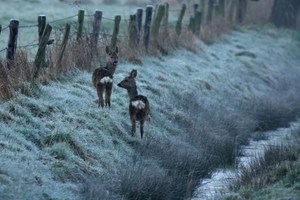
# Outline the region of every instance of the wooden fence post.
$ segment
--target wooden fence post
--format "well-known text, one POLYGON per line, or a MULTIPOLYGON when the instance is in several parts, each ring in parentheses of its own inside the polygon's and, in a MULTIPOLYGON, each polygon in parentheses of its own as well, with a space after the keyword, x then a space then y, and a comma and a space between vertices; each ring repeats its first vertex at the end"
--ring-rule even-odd
POLYGON ((135 46, 136 46, 136 42, 135 44, 136 38, 136 15, 130 15, 129 22, 128 32, 129 38, 129 45, 131 48, 135 46))
POLYGON ((143 13, 143 9, 139 8, 138 10, 137 8, 136 17, 136 24, 137 32, 136 39, 136 43, 139 44, 141 35, 142 19, 143 13))
POLYGON ((47 43, 49 40, 49 39, 52 29, 51 25, 47 24, 44 31, 40 42, 39 45, 37 53, 35 57, 34 63, 36 67, 36 72, 35 70, 34 78, 38 78, 39 73, 40 69, 40 68, 45 67, 45 61, 46 49, 47 43))
POLYGON ((17 20, 12 20, 14 19, 10 20, 9 29, 9 36, 7 50, 6 58, 7 60, 7 65, 8 69, 10 67, 12 62, 14 59, 15 52, 17 47, 17 39, 18 33, 19 21, 17 20))
POLYGON ((157 38, 159 31, 161 22, 164 16, 165 10, 165 5, 162 5, 162 4, 158 6, 158 10, 155 18, 154 19, 152 28, 151 33, 152 37, 157 38))
POLYGON ((77 39, 76 37, 77 41, 78 41, 82 39, 83 26, 84 22, 84 17, 85 11, 83 10, 79 10, 78 13, 78 19, 77 24, 78 22, 77 29, 77 39))
POLYGON ((42 37, 46 24, 46 16, 44 15, 39 15, 38 18, 38 34, 39 44, 40 42, 42 37))
POLYGON ((216 5, 216 12, 219 16, 224 17, 225 15, 225 0, 218 0, 218 5, 216 5))
POLYGON ((188 28, 194 33, 198 32, 196 31, 198 28, 198 26, 200 30, 201 17, 201 13, 198 11, 199 5, 200 4, 194 4, 193 7, 193 15, 194 16, 190 17, 189 25, 188 28))
POLYGON ((205 0, 199 0, 199 9, 198 10, 203 14, 204 14, 205 8, 205 0))
POLYGON ((162 25, 163 25, 164 30, 165 34, 168 34, 168 27, 169 13, 169 3, 165 2, 167 3, 164 4, 165 8, 163 19, 162 25))
POLYGON ((146 8, 146 13, 144 29, 144 43, 146 52, 147 52, 149 48, 150 38, 150 30, 152 19, 153 7, 149 5, 146 8))
POLYGON ((114 27, 112 36, 111 41, 111 48, 115 49, 117 43, 117 39, 119 31, 119 25, 121 20, 121 16, 120 15, 116 15, 118 16, 115 16, 114 21, 114 27))
POLYGON ((237 13, 237 19, 238 23, 242 23, 244 20, 246 15, 247 5, 247 0, 238 0, 237 13))
POLYGON ((199 34, 200 32, 201 23, 202 19, 202 13, 199 11, 195 11, 195 19, 194 24, 195 22, 194 29, 194 33, 199 34))
POLYGON ((212 21, 213 13, 214 4, 214 0, 208 0, 208 8, 207 12, 206 23, 208 24, 212 21))
POLYGON ((178 36, 181 34, 182 26, 182 22, 186 9, 186 4, 183 4, 179 15, 178 19, 176 23, 175 29, 178 36))
POLYGON ((102 11, 96 10, 94 15, 93 28, 91 39, 91 41, 92 51, 96 50, 97 44, 98 44, 98 40, 100 32, 100 28, 102 19, 102 11))
POLYGON ((229 12, 228 17, 230 23, 235 23, 235 17, 234 17, 236 13, 236 9, 234 8, 236 8, 237 0, 231 0, 229 9, 228 14, 229 12))
POLYGON ((58 57, 57 65, 60 65, 63 57, 64 52, 68 42, 70 32, 70 28, 71 28, 70 24, 67 23, 65 26, 65 29, 63 38, 59 54, 59 59, 58 57))

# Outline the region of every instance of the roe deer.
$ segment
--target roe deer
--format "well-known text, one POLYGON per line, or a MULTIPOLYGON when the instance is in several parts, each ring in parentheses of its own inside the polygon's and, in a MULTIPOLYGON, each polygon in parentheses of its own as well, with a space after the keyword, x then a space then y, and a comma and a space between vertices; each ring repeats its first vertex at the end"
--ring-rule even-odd
POLYGON ((150 112, 150 108, 148 98, 142 95, 138 95, 137 88, 135 80, 135 78, 137 75, 137 70, 132 70, 129 75, 129 76, 125 77, 118 85, 118 86, 127 90, 130 99, 129 106, 129 112, 132 125, 132 126, 131 132, 133 137, 136 131, 136 121, 140 121, 140 130, 141 138, 143 138, 144 128, 144 123, 148 116, 150 112))
POLYGON ((106 47, 106 52, 108 56, 108 58, 107 63, 105 67, 100 67, 94 70, 93 74, 92 75, 92 81, 97 91, 98 99, 98 107, 104 107, 103 96, 104 91, 105 93, 105 106, 111 106, 111 101, 110 99, 112 91, 113 81, 113 75, 116 69, 118 62, 118 48, 117 46, 113 52, 107 45, 106 47))

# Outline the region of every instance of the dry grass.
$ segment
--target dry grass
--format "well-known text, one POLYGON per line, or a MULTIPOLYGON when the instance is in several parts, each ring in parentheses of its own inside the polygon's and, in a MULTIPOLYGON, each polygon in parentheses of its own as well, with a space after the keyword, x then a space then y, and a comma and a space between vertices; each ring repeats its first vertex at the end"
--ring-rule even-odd
POLYGON ((226 19, 222 18, 215 18, 211 23, 203 26, 201 31, 201 35, 200 36, 201 40, 207 44, 209 44, 213 43, 215 39, 220 37, 221 35, 225 33, 229 30, 231 25, 226 19))
POLYGON ((0 60, 0 99, 10 99, 14 97, 15 96, 14 91, 12 87, 12 85, 7 74, 7 70, 0 60))

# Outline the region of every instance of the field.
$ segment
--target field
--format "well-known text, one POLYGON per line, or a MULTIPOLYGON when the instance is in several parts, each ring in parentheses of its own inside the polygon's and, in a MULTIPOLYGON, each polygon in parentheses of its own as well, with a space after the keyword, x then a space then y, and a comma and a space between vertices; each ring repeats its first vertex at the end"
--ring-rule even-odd
MULTIPOLYGON (((120 60, 115 74, 111 108, 98 108, 96 91, 91 82, 92 70, 84 70, 76 67, 42 83, 23 83, 21 88, 15 91, 16 98, 0 102, 0 199, 164 199, 179 199, 190 198, 201 179, 208 177, 214 169, 225 167, 233 167, 237 149, 248 142, 249 138, 263 137, 265 131, 289 126, 290 122, 296 121, 300 113, 300 74, 299 57, 300 36, 298 31, 275 28, 272 24, 258 25, 253 24, 230 28, 208 44, 193 36, 186 39, 185 45, 175 48, 166 55, 156 54, 150 55, 140 54, 141 65, 132 64, 122 57, 128 50, 123 45, 120 49, 120 60), (131 125, 128 112, 128 94, 116 85, 133 69, 138 70, 137 81, 138 92, 148 97, 151 109, 150 119, 145 123, 145 137, 141 139, 138 131, 133 138, 130 133, 131 125)), ((76 15, 78 6, 66 1, 45 1, 3 1, 0 9, 2 26, 11 18, 19 18, 23 24, 34 24, 42 10, 50 21, 76 15), (13 7, 17 2, 20 8, 31 12, 19 12, 13 7)), ((126 19, 131 12, 135 11, 136 5, 122 3, 122 6, 98 4, 94 2, 81 3, 90 15, 98 6, 109 20, 119 13, 126 19)), ((20 30, 19 45, 26 45, 37 40, 37 35, 27 36, 23 42, 22 33, 26 28, 20 30)), ((1 45, 6 42, 5 30, 0 36, 1 45)), ((25 48, 30 57, 34 55, 35 50, 30 51, 25 48)), ((106 45, 100 44, 99 49, 104 49, 106 45)), ((109 22, 105 22, 107 27, 111 28, 109 22)), ((1 52, 2 57, 6 54, 1 52)))

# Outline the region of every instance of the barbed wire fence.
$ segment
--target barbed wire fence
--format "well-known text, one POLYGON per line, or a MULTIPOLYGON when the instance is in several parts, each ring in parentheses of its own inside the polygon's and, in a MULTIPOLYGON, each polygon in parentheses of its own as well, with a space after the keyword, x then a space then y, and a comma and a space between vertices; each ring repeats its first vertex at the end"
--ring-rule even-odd
MULTIPOLYGON (((161 3, 155 6, 147 5, 145 9, 137 8, 136 13, 125 18, 121 19, 121 15, 116 15, 114 19, 102 16, 102 11, 98 10, 93 14, 84 10, 79 9, 77 14, 57 19, 52 20, 48 22, 45 21, 44 27, 40 27, 39 21, 36 23, 22 25, 17 22, 18 26, 16 37, 16 41, 0 47, 0 59, 3 61, 6 54, 6 60, 14 56, 8 56, 8 54, 17 52, 12 47, 24 51, 29 54, 31 58, 35 57, 39 49, 45 48, 43 55, 47 50, 49 45, 56 46, 62 46, 67 45, 67 41, 64 45, 62 42, 66 29, 67 25, 71 27, 67 36, 68 40, 75 40, 79 38, 90 42, 92 46, 115 46, 117 41, 123 41, 127 40, 130 47, 136 48, 141 39, 143 40, 144 50, 147 54, 150 43, 150 34, 154 45, 161 50, 164 50, 157 38, 168 37, 168 31, 164 31, 170 28, 175 30, 178 38, 182 29, 192 31, 195 35, 199 35, 201 23, 201 18, 207 19, 211 17, 213 11, 218 14, 218 10, 224 10, 224 4, 211 4, 209 0, 202 0, 206 2, 205 9, 197 4, 187 5, 183 3, 181 8, 178 7, 169 9, 169 3, 161 3), (48 40, 43 48, 41 48, 40 41, 42 35, 40 29, 45 30, 46 24, 51 26, 48 40), (176 13, 178 18, 169 23, 169 13, 176 13), (79 11, 83 11, 82 28, 79 27, 80 19, 79 11), (142 12, 142 17, 138 20, 138 9, 142 12), (116 29, 117 17, 119 17, 118 27, 116 29), (30 37, 30 42, 24 44, 28 39, 30 37), (80 36, 77 34, 81 31, 83 34, 80 36), (222 9, 216 6, 223 5, 222 9), (27 32, 27 34, 17 34, 27 32), (143 28, 141 23, 144 22, 143 28), (139 28, 137 23, 140 23, 139 28), (165 29, 161 31, 158 29, 165 29)), ((0 38, 9 36, 8 42, 10 40, 11 24, 2 27, 0 33, 0 38)), ((214 0, 219 2, 223 0, 214 0)))

